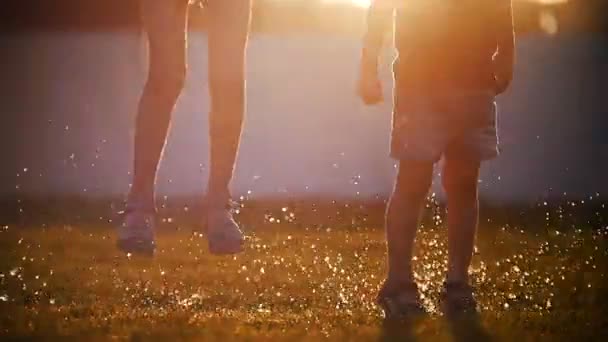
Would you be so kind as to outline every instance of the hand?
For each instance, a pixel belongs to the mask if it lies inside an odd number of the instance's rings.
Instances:
[[[507,78],[508,79],[500,78],[495,76],[495,89],[496,95],[500,95],[507,91],[510,85],[511,81],[511,80]]]
[[[358,95],[366,105],[375,105],[381,103],[383,100],[383,92],[382,85],[377,73],[377,67],[371,67],[362,62],[362,66],[357,86],[357,91]]]
[[[495,87],[496,95],[500,95],[507,91],[512,81],[513,77],[513,72],[512,63],[499,63],[497,59],[494,62],[494,68],[495,70],[494,75]]]

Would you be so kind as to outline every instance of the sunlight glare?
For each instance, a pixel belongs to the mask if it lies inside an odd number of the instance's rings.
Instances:
[[[371,0],[350,0],[353,4],[359,7],[367,8],[368,7],[371,5]]]
[[[368,8],[371,4],[372,0],[325,0],[325,2],[330,3],[348,3],[348,2],[355,6],[363,8]],[[544,5],[557,5],[566,3],[570,0],[528,0],[526,1],[535,2]]]
[[[569,1],[567,0],[537,0],[536,2],[540,3],[541,4],[550,5],[563,4]]]
[[[558,21],[554,13],[548,10],[540,12],[539,19],[539,25],[543,31],[550,35],[554,35],[558,32],[559,26]]]
[[[373,0],[326,0],[323,2],[330,3],[350,3],[355,6],[363,8],[366,8],[370,6],[372,1]]]

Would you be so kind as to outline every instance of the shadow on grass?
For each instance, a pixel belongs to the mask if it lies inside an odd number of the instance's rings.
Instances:
[[[494,339],[481,323],[479,315],[476,313],[446,313],[445,317],[447,318],[448,327],[454,341],[458,342],[473,341],[480,341],[484,342],[489,341],[493,341]]]
[[[382,329],[381,334],[379,340],[380,342],[399,341],[416,341],[416,336],[414,333],[414,322],[411,320],[406,320],[384,319],[382,323]]]

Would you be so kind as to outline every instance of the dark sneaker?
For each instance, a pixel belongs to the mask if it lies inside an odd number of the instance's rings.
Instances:
[[[232,210],[230,206],[226,207],[208,208],[207,215],[205,223],[206,227],[208,242],[208,246],[211,253],[217,255],[236,254],[242,252],[244,248],[244,235],[236,221],[233,218]]]
[[[156,247],[155,240],[155,212],[152,210],[146,210],[136,207],[128,207],[122,214],[123,218],[118,230],[117,246],[122,252],[149,256],[153,255]]]
[[[477,303],[474,296],[474,292],[472,287],[465,283],[454,283],[446,282],[444,285],[443,291],[441,295],[442,308],[449,314],[464,313],[477,313]]]
[[[378,294],[376,301],[384,312],[386,319],[399,319],[421,315],[427,313],[421,301],[417,285],[414,282],[395,285],[385,282]]]

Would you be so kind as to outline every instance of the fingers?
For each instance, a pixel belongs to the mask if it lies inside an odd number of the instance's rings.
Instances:
[[[378,76],[378,71],[377,58],[371,58],[364,53],[360,62],[359,79],[357,85],[357,94],[366,105],[373,105],[383,102],[383,97],[382,85]]]
[[[383,95],[382,86],[379,80],[371,80],[363,78],[359,82],[357,91],[360,99],[367,105],[373,105],[381,103],[383,100]]]
[[[369,105],[375,105],[379,104],[383,102],[383,97],[379,92],[377,93],[361,93],[359,97],[360,97],[364,104]]]
[[[504,79],[499,77],[495,77],[495,89],[496,95],[500,95],[507,91],[510,85],[511,81],[510,79]]]
[[[361,94],[360,97],[365,105],[375,105],[379,104],[383,102],[383,98],[382,95],[376,94]]]

